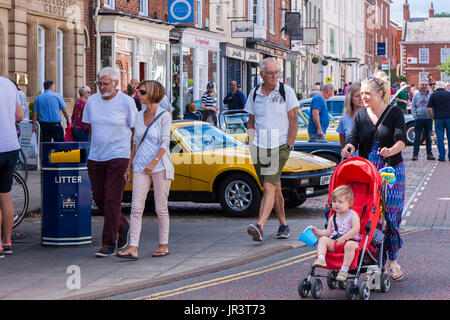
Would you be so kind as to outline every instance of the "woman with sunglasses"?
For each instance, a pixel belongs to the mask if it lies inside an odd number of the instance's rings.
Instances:
[[[142,224],[142,217],[148,192],[153,183],[155,208],[159,222],[159,247],[153,252],[152,257],[161,257],[169,254],[168,248],[169,228],[168,199],[171,182],[174,178],[174,168],[170,157],[169,142],[170,144],[171,114],[158,105],[165,95],[165,89],[159,82],[148,80],[140,83],[139,90],[141,103],[146,105],[146,109],[137,113],[135,124],[135,131],[129,166],[124,176],[126,181],[130,184],[131,166],[133,164],[133,185],[130,221],[130,246],[127,250],[118,252],[117,257],[134,260],[138,259],[138,251],[139,241]]]
[[[372,76],[362,82],[361,93],[364,107],[357,111],[353,120],[351,132],[347,143],[342,151],[342,157],[347,158],[358,149],[360,156],[371,161],[378,170],[388,165],[394,167],[397,183],[387,186],[386,211],[387,227],[384,242],[388,257],[388,265],[385,270],[390,270],[391,277],[395,281],[403,279],[403,273],[397,261],[398,253],[402,245],[402,240],[399,232],[405,196],[405,169],[401,152],[406,148],[406,133],[405,122],[402,110],[396,106],[386,105],[385,100],[389,85],[385,72],[380,72],[376,76]]]

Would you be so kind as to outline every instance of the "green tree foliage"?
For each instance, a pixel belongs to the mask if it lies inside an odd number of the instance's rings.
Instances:
[[[449,57],[446,62],[441,65],[437,67],[441,72],[445,72],[447,76],[450,76],[450,57]]]

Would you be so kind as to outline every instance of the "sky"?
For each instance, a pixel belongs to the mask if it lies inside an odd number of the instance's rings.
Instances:
[[[435,14],[443,12],[450,12],[450,0],[408,0],[410,11],[410,18],[423,17],[428,17],[431,1],[433,4]],[[391,20],[399,22],[403,22],[403,5],[406,0],[393,0],[393,4],[391,4]]]

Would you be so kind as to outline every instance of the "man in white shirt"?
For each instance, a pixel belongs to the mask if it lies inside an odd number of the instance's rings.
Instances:
[[[1,99],[0,108],[0,196],[0,238],[2,242],[2,246],[0,246],[0,258],[12,253],[11,246],[11,236],[14,214],[14,208],[10,193],[13,181],[13,172],[18,156],[18,152],[20,148],[15,123],[23,120],[24,114],[18,92],[15,85],[9,80],[0,76],[0,95]]]
[[[132,137],[134,133],[134,129],[137,110],[134,99],[128,96],[117,89],[119,81],[119,73],[111,67],[101,69],[97,76],[99,92],[89,97],[86,103],[82,121],[90,126],[91,143],[88,160],[88,172],[91,183],[93,198],[96,204],[104,213],[104,224],[102,236],[102,247],[95,255],[100,257],[114,256],[116,248],[120,250],[126,247],[128,243],[129,223],[121,214],[121,201],[125,184],[124,175],[129,163]]]
[[[263,241],[263,227],[269,217],[274,206],[280,224],[276,238],[283,239],[289,238],[289,229],[285,219],[284,200],[281,190],[280,175],[293,147],[298,129],[297,108],[299,104],[294,90],[289,86],[279,82],[279,71],[277,62],[275,58],[267,58],[260,63],[260,72],[263,82],[250,92],[244,110],[250,114],[247,128],[252,159],[263,190],[263,197],[261,202],[258,221],[256,225],[252,224],[248,227],[248,232],[255,241]]]

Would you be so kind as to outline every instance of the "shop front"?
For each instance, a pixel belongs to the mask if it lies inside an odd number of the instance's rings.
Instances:
[[[101,18],[99,27],[100,35],[100,52],[98,64],[100,68],[110,66],[117,68],[120,73],[120,90],[126,90],[127,85],[134,77],[140,81],[145,80],[154,80],[159,82],[164,85],[169,94],[171,89],[170,68],[169,62],[170,54],[170,47],[169,34],[172,26],[145,20],[141,21],[120,16],[112,15],[108,15]]]
[[[200,107],[200,101],[201,97],[206,90],[207,83],[215,83],[216,93],[216,97],[219,97],[221,93],[221,81],[219,75],[220,40],[223,35],[216,33],[193,28],[181,28],[173,31],[179,35],[179,40],[174,42],[171,49],[172,73],[172,88],[179,91],[173,93],[173,100],[177,101],[181,113],[184,113],[188,104],[195,103]]]

